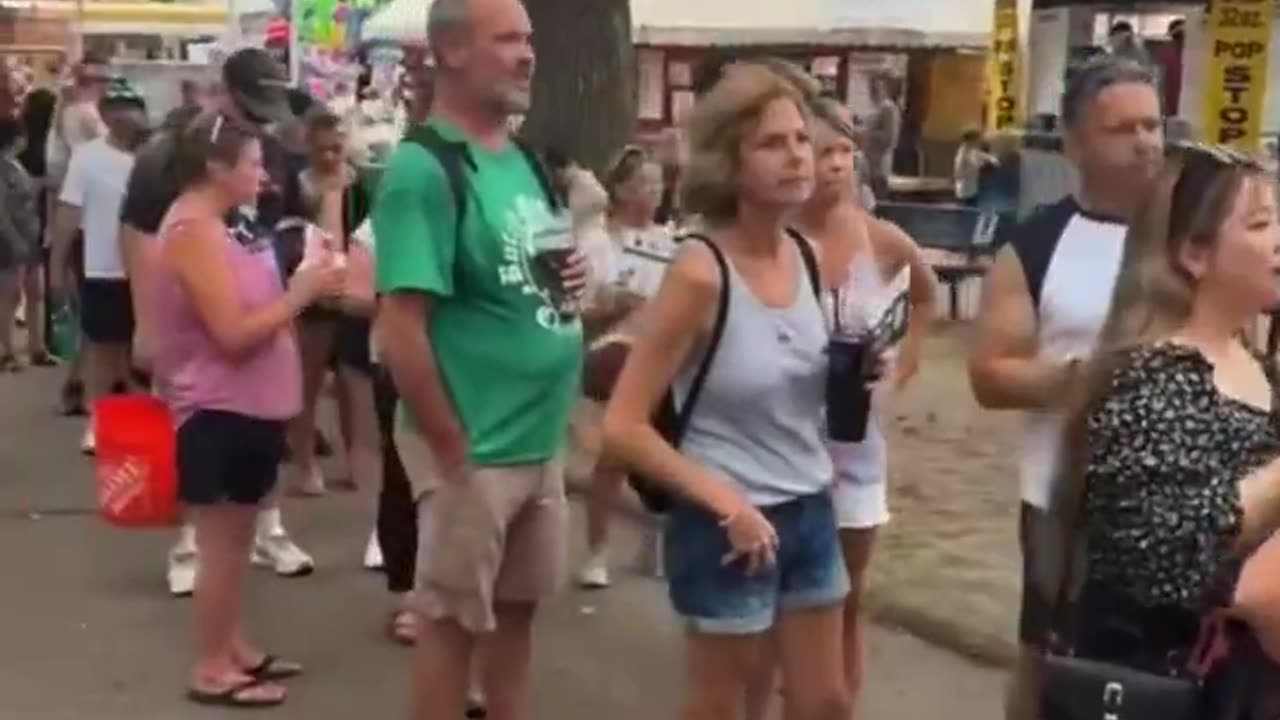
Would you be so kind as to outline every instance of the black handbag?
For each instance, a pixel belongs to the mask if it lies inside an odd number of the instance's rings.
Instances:
[[[1053,609],[1054,636],[1044,654],[1039,683],[1040,720],[1197,720],[1203,712],[1203,682],[1193,674],[1172,676],[1117,663],[1077,657],[1061,641],[1070,624],[1068,619],[1072,590],[1076,585],[1080,570],[1071,539],[1075,532],[1069,532],[1064,539],[1063,572]],[[1198,646],[1192,653],[1193,664],[1204,660],[1199,655],[1206,651]],[[1073,526],[1081,524],[1078,517]]]
[[[1201,707],[1201,685],[1194,679],[1165,676],[1112,663],[1090,660],[1051,652],[1046,654],[1041,685],[1040,720],[1196,720]]]

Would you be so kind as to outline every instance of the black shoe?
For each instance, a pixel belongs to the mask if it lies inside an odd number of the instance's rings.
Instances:
[[[84,383],[77,381],[71,381],[64,384],[61,392],[60,409],[61,415],[69,417],[87,415],[84,403],[85,397]]]

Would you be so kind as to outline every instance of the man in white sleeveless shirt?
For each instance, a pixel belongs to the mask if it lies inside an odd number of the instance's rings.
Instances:
[[[1011,682],[1006,708],[1008,720],[1031,720],[1038,715],[1034,664],[1051,628],[1063,550],[1054,549],[1049,514],[1062,430],[1062,403],[1071,396],[1081,360],[1089,356],[1106,317],[1123,250],[1126,223],[1159,167],[1164,148],[1159,97],[1151,71],[1131,61],[1106,56],[1079,69],[1068,83],[1061,107],[1067,154],[1080,173],[1077,193],[1035,211],[1019,225],[1009,245],[1000,252],[987,278],[970,365],[971,382],[978,402],[988,409],[1024,411],[1026,418],[1019,451],[1023,502],[1019,536],[1023,560],[1023,587],[1019,629],[1021,657]]]

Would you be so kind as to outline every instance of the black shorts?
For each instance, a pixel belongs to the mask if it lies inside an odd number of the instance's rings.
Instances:
[[[371,373],[370,338],[371,330],[371,320],[367,318],[353,317],[344,317],[339,320],[335,345],[335,358],[339,366],[354,369],[367,374]]]
[[[85,244],[84,235],[82,231],[77,231],[74,237],[69,258],[69,267],[77,282],[82,286],[85,280],[84,246]]]
[[[134,330],[134,316],[129,282],[125,280],[103,279],[86,279],[83,284],[81,298],[81,327],[87,339],[92,343],[126,345],[132,342]]]
[[[212,505],[220,503],[243,505],[257,505],[271,492],[277,481],[278,467],[284,455],[286,438],[284,421],[260,419],[220,410],[199,410],[180,426],[177,433],[177,464],[179,476],[179,496],[185,503],[193,505]]]
[[[1021,505],[1019,523],[1019,543],[1022,559],[1022,586],[1019,625],[1019,640],[1022,645],[1037,648],[1045,647],[1053,622],[1055,596],[1046,591],[1045,574],[1053,568],[1062,565],[1059,558],[1046,557],[1053,551],[1046,545],[1045,539],[1050,529],[1051,516],[1044,510],[1025,502]]]

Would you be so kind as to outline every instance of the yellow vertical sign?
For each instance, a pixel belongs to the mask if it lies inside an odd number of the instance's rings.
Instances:
[[[1209,142],[1233,145],[1251,152],[1259,148],[1264,102],[1267,91],[1268,49],[1275,10],[1272,0],[1211,0],[1208,19],[1207,66],[1204,87],[1204,117],[1205,137]]]
[[[995,0],[995,11],[991,50],[989,55],[986,83],[987,104],[985,118],[988,130],[999,132],[1016,128],[1021,120],[1021,101],[1019,87],[1018,17],[1016,0]]]

